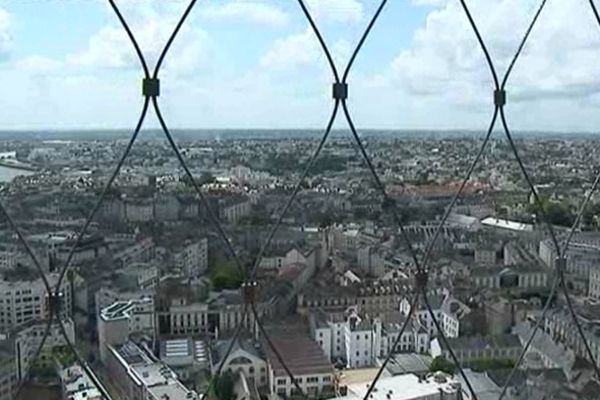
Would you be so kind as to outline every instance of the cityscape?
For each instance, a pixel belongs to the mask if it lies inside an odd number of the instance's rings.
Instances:
[[[112,0],[80,2],[0,0],[0,191],[0,400],[600,400],[600,151],[599,120],[600,6],[593,0],[214,0]]]
[[[450,346],[480,398],[497,398],[537,324],[541,324],[508,387],[507,398],[594,398],[600,389],[589,354],[575,328],[563,294],[552,290],[558,259],[552,238],[503,138],[493,139],[444,223],[440,225],[449,201],[454,197],[470,161],[464,154],[475,154],[483,141],[472,134],[388,135],[367,132],[363,141],[419,259],[431,248],[427,294],[436,322],[421,299],[414,303],[416,267],[399,228],[350,138],[337,131],[318,156],[282,220],[278,220],[319,140],[306,133],[281,132],[268,135],[240,131],[228,138],[184,139],[178,145],[204,197],[200,198],[166,141],[149,133],[135,144],[80,241],[76,240],[126,146],[127,139],[83,139],[39,139],[2,141],[1,170],[17,171],[2,183],[2,203],[33,252],[52,290],[60,292],[60,307],[54,307],[34,262],[5,215],[2,220],[0,326],[3,332],[1,393],[12,396],[17,389],[27,398],[102,399],[96,378],[115,399],[188,399],[295,398],[301,389],[309,398],[361,398],[388,356],[377,389],[404,399],[471,398],[449,352]],[[563,244],[596,174],[589,161],[600,151],[600,141],[583,135],[545,139],[526,135],[517,141],[559,243]],[[600,269],[599,202],[592,197],[564,256],[564,273],[574,307],[595,360],[600,356]],[[70,343],[95,374],[92,378],[79,364]],[[248,312],[248,283],[256,284],[251,294],[256,314]],[[216,218],[236,256],[231,254],[212,218]],[[60,274],[69,257],[69,267],[63,280]],[[254,281],[245,277],[257,265]],[[263,248],[273,228],[277,227],[267,248]],[[546,303],[550,308],[540,321]],[[432,242],[439,225],[441,234]]]

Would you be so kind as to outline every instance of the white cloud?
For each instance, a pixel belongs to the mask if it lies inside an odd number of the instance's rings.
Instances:
[[[54,59],[43,56],[37,55],[31,55],[19,60],[15,61],[15,65],[16,69],[30,73],[33,75],[36,74],[46,74],[53,73],[59,71],[63,64],[62,62]]]
[[[588,97],[600,90],[600,76],[595,69],[600,63],[600,30],[594,20],[588,4],[577,0],[563,0],[559,2],[548,2],[532,32],[530,37],[507,85],[509,99],[521,99],[561,97]],[[449,2],[429,14],[425,25],[416,32],[412,46],[401,53],[393,62],[389,72],[391,80],[403,86],[412,95],[424,95],[441,96],[463,104],[491,100],[492,80],[482,52],[470,27],[462,8],[458,2]],[[498,72],[501,78],[539,4],[538,0],[474,0],[469,2],[471,11],[492,56]]]
[[[13,46],[13,42],[10,30],[11,30],[11,17],[8,12],[1,8],[0,9],[0,61],[7,59],[11,50]]]
[[[92,69],[97,68],[136,69],[140,68],[139,62],[133,46],[123,28],[113,24],[105,26],[90,38],[86,49],[78,53],[67,56],[67,65],[78,68],[82,67]],[[204,30],[194,27],[190,22],[183,25],[168,54],[163,67],[164,72],[183,74],[189,74],[205,66],[209,61],[213,45],[210,37]],[[162,50],[171,34],[180,15],[179,11],[158,18],[151,17],[151,13],[139,14],[134,17],[130,17],[128,21],[150,69],[152,70]]]
[[[282,10],[271,5],[255,1],[243,0],[238,0],[218,5],[213,4],[205,5],[199,10],[199,15],[207,19],[216,20],[225,20],[229,19],[236,20],[242,20],[263,25],[276,26],[283,26],[287,24],[289,19],[288,15]]]
[[[312,15],[316,20],[343,23],[354,23],[362,20],[364,12],[362,3],[357,0],[308,0],[307,5]]]
[[[311,29],[307,28],[303,33],[293,34],[281,39],[278,39],[271,47],[261,58],[259,62],[260,66],[267,68],[291,68],[309,65],[314,63],[319,57],[320,53],[320,49],[318,44]]]

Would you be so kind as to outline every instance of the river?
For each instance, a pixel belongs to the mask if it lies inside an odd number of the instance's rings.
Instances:
[[[34,173],[30,171],[18,169],[10,168],[4,166],[0,166],[0,182],[9,182],[13,180],[16,176],[25,175],[30,175]]]

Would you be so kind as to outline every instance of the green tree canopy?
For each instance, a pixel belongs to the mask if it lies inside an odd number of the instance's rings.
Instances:
[[[429,369],[431,372],[435,372],[440,371],[453,375],[456,368],[453,363],[442,356],[439,356],[434,358],[431,364]]]

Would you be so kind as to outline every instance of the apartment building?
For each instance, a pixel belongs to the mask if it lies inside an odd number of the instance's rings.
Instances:
[[[250,213],[252,208],[252,204],[250,200],[246,197],[239,197],[235,196],[235,197],[224,198],[219,200],[219,214],[221,218],[225,221],[230,224],[235,224],[239,222],[242,218],[248,216]]]
[[[375,339],[380,339],[375,333],[374,323],[365,319],[360,319],[356,314],[349,317],[348,322],[345,327],[345,333],[346,363],[348,368],[357,368],[370,366],[374,364],[376,356],[378,352],[378,344]]]
[[[174,400],[178,399],[193,400],[199,400],[201,396],[196,392],[185,387],[170,367],[156,359],[151,352],[133,342],[129,341],[119,346],[108,345],[107,357],[104,362],[111,380],[126,396],[127,400]]]
[[[198,290],[206,290],[195,288],[188,284],[177,283],[170,286],[165,285],[160,295],[158,311],[158,326],[160,334],[179,335],[193,335],[201,333],[214,334],[216,329],[220,332],[233,331],[241,324],[247,329],[253,332],[257,329],[254,322],[254,317],[252,313],[245,315],[243,298],[239,290],[223,290],[219,292],[202,293]],[[268,316],[273,314],[275,305],[274,298],[257,299],[256,305],[258,316]]]
[[[461,365],[467,366],[473,361],[485,359],[507,359],[516,361],[522,349],[522,344],[517,335],[509,334],[504,335],[490,336],[476,336],[453,338],[448,338],[448,347],[445,342],[438,339],[433,339],[431,346],[431,353],[432,357],[444,356],[447,360],[451,358],[448,348],[452,348],[453,351]]]
[[[464,304],[451,296],[445,295],[430,295],[429,302],[432,308],[433,314],[443,330],[446,337],[453,338],[458,337],[461,332],[461,320],[470,313],[470,309]],[[430,312],[423,304],[419,304],[414,312],[415,316],[427,330],[428,334],[432,336],[437,336],[437,328]],[[401,300],[400,307],[400,311],[406,316],[410,313],[410,299],[406,297]]]
[[[401,300],[405,297],[406,289],[402,284],[393,280],[387,281],[380,281],[368,284],[359,283],[346,286],[337,286],[331,285],[325,288],[314,285],[308,286],[298,295],[297,302],[297,311],[301,314],[306,315],[312,311],[318,309],[322,309],[326,311],[335,310],[342,308],[355,307],[362,313],[367,313],[374,315],[384,312],[397,311]]]
[[[49,314],[49,307],[47,290],[43,280],[38,275],[34,270],[20,269],[11,272],[5,271],[5,280],[0,280],[0,331],[6,332],[17,326],[32,320],[48,319]],[[65,278],[60,289],[61,296],[61,318],[70,315],[72,303],[72,298],[70,286]],[[46,277],[51,288],[54,289],[58,281],[59,275],[56,273],[47,273]]]
[[[334,395],[334,371],[333,367],[316,342],[298,332],[271,332],[270,336],[273,344],[280,354],[302,390],[310,399],[322,398]],[[266,345],[265,349],[268,366],[270,393],[275,398],[288,398],[292,396],[300,395],[295,385],[290,378],[277,357],[273,352],[270,346]]]
[[[62,329],[56,319],[51,324],[48,335],[38,357],[34,358],[42,340],[48,327],[48,320],[32,320],[15,329],[10,335],[15,347],[15,356],[17,361],[16,374],[19,381],[25,378],[33,362],[38,366],[42,367],[46,367],[54,364],[54,360],[51,354],[53,349],[68,346]],[[73,320],[66,318],[62,320],[65,333],[71,344],[75,345],[75,330]]]
[[[559,309],[551,310],[544,321],[544,330],[556,341],[563,344],[573,351],[578,356],[590,361],[583,339],[577,329],[573,329],[573,322],[571,314],[565,307]],[[575,311],[580,319],[585,337],[595,360],[600,360],[600,328],[597,327],[597,318],[599,307],[596,305],[583,308],[579,308]]]
[[[128,201],[125,202],[125,217],[127,221],[132,222],[148,222],[153,220],[154,216],[154,210],[153,201],[149,199],[144,200]]]
[[[360,247],[357,251],[357,262],[358,266],[362,272],[366,275],[373,277],[380,277],[384,275],[385,271],[385,258],[382,251],[372,246],[366,246]]]
[[[0,338],[0,400],[13,400],[15,397],[19,382],[17,374],[17,360],[15,350],[14,341],[10,339],[5,335]]]
[[[495,289],[521,290],[523,291],[541,289],[548,287],[548,281],[549,273],[548,269],[540,266],[530,265],[523,265],[511,267],[487,267],[471,268],[471,274],[472,282],[477,287]]]
[[[106,362],[109,356],[109,346],[117,346],[126,343],[131,333],[145,333],[151,336],[155,336],[155,317],[154,302],[152,298],[144,298],[125,301],[118,301],[100,311],[98,318],[98,343],[101,361]]]
[[[61,370],[59,374],[61,382],[61,387],[64,398],[70,400],[103,400],[104,398],[93,381],[84,369],[79,365],[77,364]]]
[[[156,253],[156,247],[152,238],[144,238],[138,241],[132,240],[128,240],[123,244],[113,246],[113,259],[118,266],[124,266],[136,262],[148,262],[152,260]]]
[[[174,266],[182,271],[189,277],[199,277],[205,272],[208,267],[208,242],[207,238],[203,238],[197,241],[188,241],[174,250],[173,257]]]
[[[380,318],[366,319],[361,318],[356,312],[350,312],[348,316],[344,317],[336,313],[325,313],[322,309],[312,313],[309,318],[312,338],[317,342],[328,359],[337,365],[342,365],[354,368],[374,365],[378,357],[385,357],[390,352],[412,352],[425,353],[429,352],[430,336],[427,330],[416,317],[410,320],[399,341],[395,348],[394,347],[404,321],[404,317],[396,321],[384,321]]]
[[[590,269],[589,282],[588,295],[593,298],[600,299],[600,267],[596,265]]]

